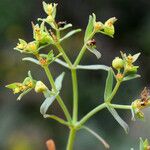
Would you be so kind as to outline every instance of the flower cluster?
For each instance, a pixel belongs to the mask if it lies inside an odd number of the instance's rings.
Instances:
[[[20,100],[21,100],[21,98],[33,89],[34,89],[36,82],[37,81],[33,79],[31,75],[30,70],[28,73],[28,77],[25,78],[23,82],[19,83],[21,82],[17,82],[7,85],[6,87],[14,91],[12,92],[15,94],[21,93],[17,99]]]
[[[132,77],[138,77],[136,73],[137,73],[137,68],[138,70],[139,66],[135,66],[133,63],[137,60],[140,55],[140,53],[134,54],[136,55],[130,55],[132,54],[126,55],[125,53],[121,52],[121,54],[122,58],[118,57],[115,58],[112,62],[112,64],[113,68],[117,70],[117,72],[116,79],[119,80],[124,80],[122,79],[128,76],[129,78],[129,76]]]
[[[109,19],[103,24],[102,22],[98,21],[97,23],[95,18],[94,23],[94,28],[95,32],[101,32],[101,33],[111,36],[112,38],[115,32],[114,25],[114,23],[118,20],[114,17],[113,17]]]
[[[132,104],[132,110],[135,115],[138,119],[144,119],[144,113],[141,111],[145,108],[150,107],[150,94],[147,88],[145,87],[143,91],[142,90],[140,99],[135,100]],[[134,116],[133,114],[133,119],[135,119]]]

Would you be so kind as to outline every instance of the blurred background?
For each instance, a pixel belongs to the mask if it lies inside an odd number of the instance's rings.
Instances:
[[[5,88],[5,85],[17,81],[22,81],[27,75],[28,70],[31,70],[35,79],[44,81],[48,85],[47,79],[43,71],[36,65],[26,62],[22,62],[21,59],[26,56],[13,50],[20,37],[28,41],[32,41],[32,32],[31,21],[36,22],[37,18],[46,16],[45,15],[42,8],[42,0],[12,0],[0,0],[0,83],[1,81],[0,90],[0,150],[46,150],[45,141],[51,138],[55,140],[57,149],[60,150],[64,150],[66,145],[68,134],[68,129],[54,121],[43,118],[39,111],[40,106],[44,99],[43,95],[38,95],[33,91],[23,98],[21,102],[16,101],[17,95],[14,96],[12,92]],[[74,26],[74,28],[81,28],[83,29],[81,33],[64,42],[64,47],[70,58],[74,60],[78,53],[83,43],[84,30],[87,24],[89,14],[93,12],[97,15],[97,20],[104,22],[106,20],[111,17],[115,16],[119,19],[115,24],[116,31],[115,38],[111,38],[103,35],[97,35],[96,38],[98,50],[102,53],[102,58],[98,61],[92,53],[87,52],[81,63],[84,64],[101,64],[110,65],[114,57],[119,55],[120,50],[134,54],[140,51],[142,54],[136,64],[140,66],[139,72],[142,76],[141,79],[134,80],[123,84],[119,90],[115,98],[115,103],[125,104],[129,104],[134,100],[139,97],[139,94],[145,86],[150,87],[150,28],[150,0],[63,0],[58,0],[56,1],[45,1],[48,2],[55,2],[59,4],[58,6],[57,21],[64,21],[71,22]],[[111,146],[110,150],[129,150],[132,146],[136,150],[138,149],[139,137],[148,138],[150,139],[150,132],[149,128],[150,124],[150,110],[149,109],[145,110],[146,122],[137,121],[135,122],[131,121],[131,115],[129,111],[118,111],[119,113],[130,126],[130,131],[127,136],[122,129],[109,113],[104,110],[96,115],[86,123],[87,125],[103,137]],[[102,102],[105,82],[107,73],[103,71],[78,71],[79,91],[79,116],[80,118],[97,105]],[[77,135],[75,143],[75,150],[88,150],[92,149],[97,150],[104,149],[100,142],[91,135],[82,129]],[[52,74],[56,77],[64,70],[66,74],[63,87],[61,94],[70,111],[71,111],[72,101],[72,92],[69,72],[56,64],[51,65]],[[54,113],[64,118],[63,114],[56,101],[48,112],[50,113]]]

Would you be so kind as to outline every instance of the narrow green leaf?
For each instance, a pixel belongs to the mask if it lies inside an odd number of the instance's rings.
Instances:
[[[107,106],[107,107],[109,111],[115,119],[122,127],[125,131],[127,134],[129,130],[129,128],[126,122],[120,117],[115,109],[109,106]]]
[[[57,58],[57,59],[54,60],[54,61],[63,66],[67,68],[69,68],[68,64],[61,60]]]
[[[68,23],[70,24],[66,24],[63,28],[59,28],[60,31],[63,30],[67,29],[73,26],[71,25],[73,24]]]
[[[113,83],[114,77],[113,71],[111,68],[108,72],[108,76],[107,77],[105,86],[104,99],[106,101],[108,99],[112,92],[113,87]]]
[[[64,72],[58,76],[55,81],[55,85],[57,90],[60,91],[62,87],[62,83],[65,73]]]
[[[52,104],[57,96],[56,94],[55,96],[47,97],[43,103],[42,104],[40,108],[40,113],[44,116],[46,113],[51,104]]]
[[[75,29],[77,30],[73,30],[68,33],[63,37],[60,39],[61,42],[66,39],[79,32],[81,32],[81,29]]]
[[[32,88],[30,88],[26,90],[22,93],[21,93],[17,99],[19,102],[21,100],[23,96],[24,96],[32,90]]]
[[[38,60],[31,57],[27,57],[22,59],[24,61],[29,61],[38,65],[40,65],[39,61]]]
[[[102,70],[109,71],[110,69],[110,67],[103,65],[79,65],[78,64],[77,69],[90,70]]]
[[[97,57],[97,59],[101,58],[101,53],[93,47],[86,46],[88,47],[86,48]]]
[[[84,38],[84,42],[88,42],[87,41],[89,37],[92,33],[94,28],[93,23],[93,16],[90,15],[89,18],[88,24],[86,29]]]
[[[17,85],[18,83],[16,82],[5,86],[7,88],[12,89],[16,89],[14,88],[19,87]],[[19,84],[20,84],[21,83],[19,83]]]
[[[137,74],[133,74],[135,75],[129,75],[123,78],[123,81],[126,81],[138,78],[142,77],[141,76]]]
[[[109,149],[110,146],[109,145],[102,137],[95,132],[89,128],[85,126],[81,127],[86,130],[99,140],[104,146],[106,149]]]

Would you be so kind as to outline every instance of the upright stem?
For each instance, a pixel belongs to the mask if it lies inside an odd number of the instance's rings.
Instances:
[[[65,150],[73,150],[74,140],[75,142],[76,129],[72,128],[70,130],[67,146],[67,149]]]
[[[73,123],[77,123],[76,122],[78,119],[78,85],[77,78],[76,69],[72,69],[71,71],[72,79],[73,93]]]
[[[78,64],[79,64],[82,57],[86,50],[86,44],[84,44],[77,58],[74,63],[75,68]]]
[[[86,44],[88,43],[85,42],[81,50],[74,63],[75,68],[80,62],[87,48],[86,49]],[[94,30],[88,38],[87,41],[89,40],[94,36],[95,32]]]
[[[66,106],[60,96],[58,95],[56,98],[64,113],[68,121],[71,122],[71,117],[69,112]],[[52,76],[50,71],[48,67],[44,67],[45,72],[48,78],[51,85],[55,92],[57,92],[57,90],[55,84],[55,83]]]

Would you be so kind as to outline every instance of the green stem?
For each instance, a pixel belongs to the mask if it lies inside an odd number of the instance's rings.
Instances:
[[[64,125],[69,126],[70,124],[64,120],[54,115],[46,115],[43,117],[52,119]]]
[[[74,63],[74,67],[76,67],[80,62],[87,48],[86,49],[86,44],[88,43],[85,43],[82,48],[79,54]],[[92,32],[92,33],[87,40],[88,41],[89,40],[94,36],[95,32]]]
[[[77,123],[76,122],[78,119],[78,86],[77,77],[76,70],[74,69],[71,70],[72,79],[73,93],[73,123]]]
[[[73,150],[74,140],[75,142],[76,129],[72,128],[70,130],[67,146],[67,149],[65,150]]]
[[[64,113],[68,121],[71,122],[71,117],[69,112],[66,106],[60,96],[58,95],[56,98]],[[48,67],[46,67],[48,66],[44,67],[45,72],[53,89],[56,93],[57,91],[55,84],[55,83],[52,76],[50,71]]]
[[[106,101],[106,102],[110,103],[113,98],[117,92],[119,87],[120,87],[121,81],[117,81],[117,82],[110,96]]]
[[[123,105],[113,104],[109,104],[109,106],[110,106],[117,109],[131,109],[133,107],[130,105]]]
[[[68,57],[60,44],[61,43],[56,43],[56,46],[60,53],[62,53],[62,55],[64,59],[71,68],[72,66],[72,64],[69,58]]]
[[[98,112],[106,107],[107,104],[104,103],[98,106],[92,110],[79,121],[77,127],[78,125],[78,129],[79,128],[89,119]]]

